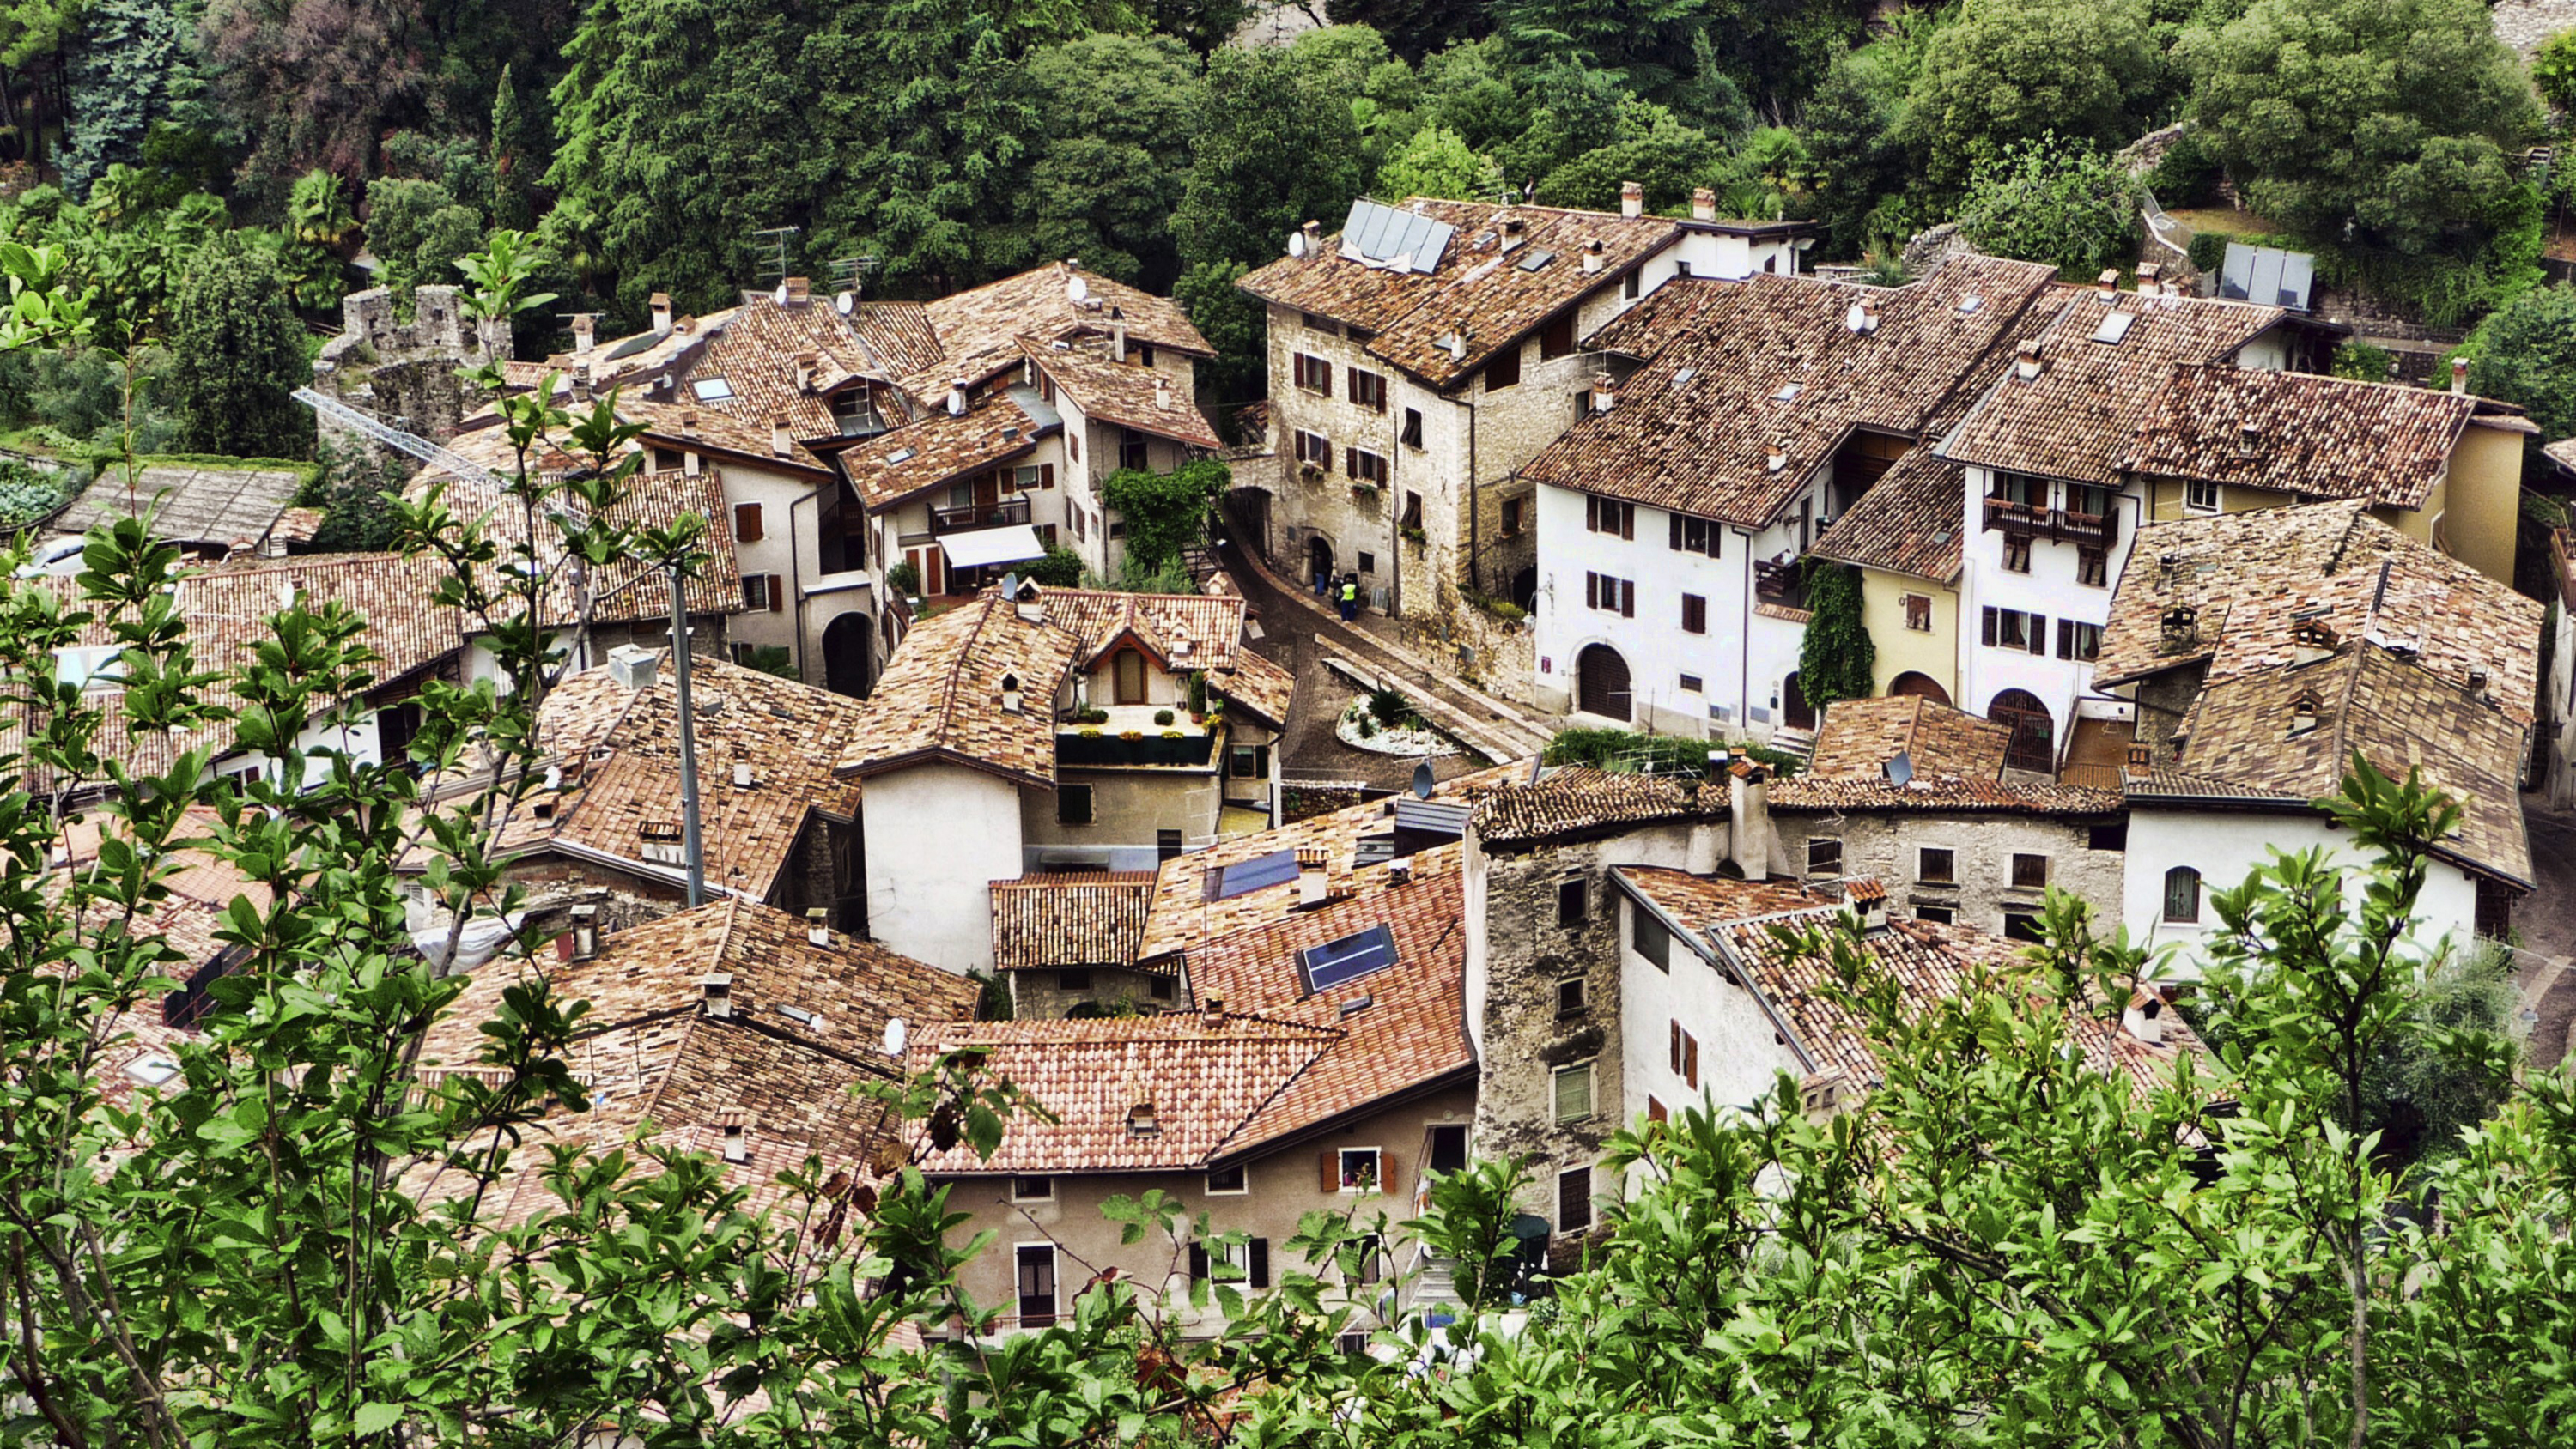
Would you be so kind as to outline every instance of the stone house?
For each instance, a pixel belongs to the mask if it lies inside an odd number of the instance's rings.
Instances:
[[[994,966],[990,882],[1054,870],[1139,870],[1216,840],[1232,809],[1245,826],[1271,822],[1277,801],[1275,745],[1285,722],[1295,680],[1242,645],[1246,604],[1239,598],[1053,590],[1022,583],[1007,600],[997,589],[928,617],[913,629],[840,757],[842,777],[866,782],[867,916],[871,933],[910,954],[962,972]]]
[[[2131,817],[2124,915],[2134,936],[2193,949],[2217,924],[2207,892],[2236,886],[2275,849],[2322,848],[2334,859],[2356,864],[2350,841],[2313,802],[2333,794],[2355,754],[2401,780],[2412,768],[2462,806],[2459,828],[2434,844],[2416,935],[2425,944],[2506,935],[2513,902],[2534,887],[2520,794],[2531,757],[2543,606],[2380,519],[2364,499],[2214,516],[2155,527],[2155,561],[2125,575],[2113,600],[2096,673],[2102,687],[2136,708],[2137,728],[2123,782]]]
[[[1288,241],[1288,253],[1238,283],[1267,307],[1270,473],[1240,470],[1238,488],[1253,490],[1251,540],[1293,576],[1357,573],[1371,608],[1429,616],[1452,609],[1464,589],[1497,599],[1527,595],[1539,523],[1517,471],[1583,414],[1604,359],[1583,340],[1671,277],[1793,272],[1812,230],[1803,224],[1718,221],[1713,195],[1703,189],[1688,220],[1644,216],[1639,187],[1628,185],[1620,214],[1415,198],[1399,207],[1361,200],[1333,236],[1312,221]]]

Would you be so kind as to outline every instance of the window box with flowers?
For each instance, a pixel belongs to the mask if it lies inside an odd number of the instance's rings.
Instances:
[[[1422,526],[1415,524],[1402,524],[1400,528],[1401,537],[1418,546],[1427,546],[1427,535]]]
[[[1379,506],[1383,491],[1379,485],[1372,482],[1359,481],[1351,484],[1350,489],[1351,496],[1356,503],[1373,511]]]

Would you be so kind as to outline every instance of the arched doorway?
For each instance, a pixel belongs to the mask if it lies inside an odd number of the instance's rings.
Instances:
[[[1987,718],[2012,730],[2004,762],[2006,768],[2050,772],[2055,768],[2053,718],[2044,704],[2035,696],[2021,689],[2009,689],[1997,695],[1988,707]]]
[[[1623,722],[1631,718],[1630,672],[1624,658],[1607,645],[1595,644],[1584,647],[1577,657],[1578,695],[1577,706],[1582,712]]]
[[[1333,550],[1328,540],[1319,533],[1308,538],[1306,580],[1309,586],[1321,591],[1324,582],[1333,575]]]
[[[1907,671],[1896,676],[1890,683],[1888,693],[1894,697],[1917,697],[1945,706],[1952,705],[1951,696],[1945,687],[1929,676],[1916,671]]]
[[[873,634],[868,615],[853,610],[837,616],[827,624],[822,639],[827,686],[832,692],[855,697],[864,695],[869,683],[868,675]]]
[[[1804,694],[1798,674],[1792,671],[1784,680],[1782,687],[1782,722],[1787,728],[1811,730],[1816,726],[1816,713]]]

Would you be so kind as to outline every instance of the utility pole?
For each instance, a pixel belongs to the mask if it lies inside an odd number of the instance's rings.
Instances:
[[[676,696],[679,724],[684,847],[687,871],[687,906],[694,908],[702,904],[704,895],[703,862],[690,678],[690,658],[683,564],[676,552],[667,564],[670,598]]]

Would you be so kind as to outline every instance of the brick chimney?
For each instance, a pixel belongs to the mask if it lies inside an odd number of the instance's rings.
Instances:
[[[571,326],[574,342],[573,350],[576,355],[587,355],[593,351],[595,344],[596,318],[594,314],[583,313],[573,315]]]
[[[656,292],[651,295],[649,302],[653,333],[658,337],[668,336],[673,330],[673,301],[667,293]]]
[[[781,412],[772,414],[771,448],[774,456],[785,457],[792,455],[794,444],[788,414]]]
[[[1633,181],[1622,182],[1620,210],[1623,217],[1632,219],[1641,217],[1643,210],[1643,189],[1641,183]]]
[[[802,307],[807,305],[810,300],[810,285],[808,277],[792,276],[784,279],[783,285],[786,295],[786,304],[791,307]]]

